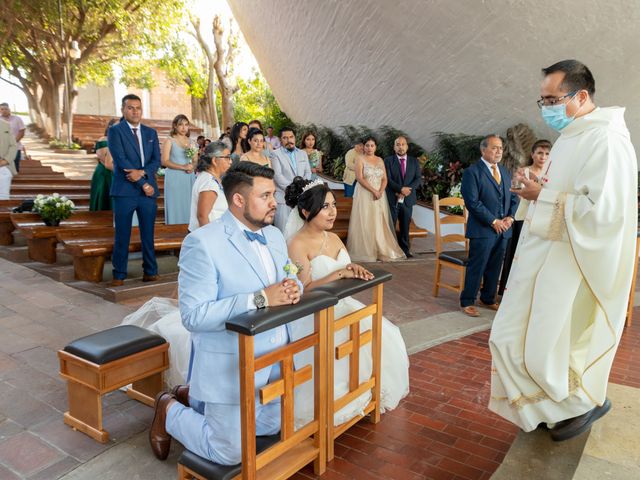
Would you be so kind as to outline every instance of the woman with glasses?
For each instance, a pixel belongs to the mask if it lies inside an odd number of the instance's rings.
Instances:
[[[200,158],[197,168],[198,173],[192,189],[189,231],[193,231],[219,218],[229,208],[226,199],[222,191],[221,178],[231,165],[231,158],[230,151],[224,142],[217,141],[210,144]]]
[[[247,136],[247,140],[251,149],[240,157],[240,161],[247,161],[271,168],[272,168],[271,162],[268,155],[268,151],[265,147],[265,142],[262,130],[255,128],[250,128]]]

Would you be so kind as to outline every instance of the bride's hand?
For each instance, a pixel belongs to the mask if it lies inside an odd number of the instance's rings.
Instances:
[[[369,271],[360,265],[351,263],[346,266],[347,275],[345,275],[345,278],[356,278],[364,280],[370,280],[374,278],[374,275]]]

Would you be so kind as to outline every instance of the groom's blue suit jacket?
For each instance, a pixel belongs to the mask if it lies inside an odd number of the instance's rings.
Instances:
[[[238,334],[225,330],[225,321],[248,311],[249,299],[256,292],[268,286],[269,282],[261,262],[248,240],[228,210],[221,218],[190,233],[183,242],[179,264],[179,300],[182,323],[191,333],[194,350],[191,369],[190,395],[198,400],[214,403],[239,404]],[[272,225],[262,229],[276,267],[277,282],[283,281],[286,275],[284,267],[289,261],[286,243],[281,232]],[[254,336],[254,346],[256,356],[273,349],[274,331],[269,331]],[[256,388],[266,385],[271,367],[256,372]],[[296,338],[293,324],[286,325],[290,338]]]

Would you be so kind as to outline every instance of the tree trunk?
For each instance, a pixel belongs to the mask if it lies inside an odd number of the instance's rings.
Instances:
[[[208,63],[208,77],[207,90],[200,102],[207,117],[208,122],[211,127],[211,130],[208,135],[213,139],[217,139],[220,135],[220,130],[215,100],[216,100],[215,68],[214,64],[216,60],[215,56],[202,36],[200,29],[200,21],[197,17],[190,16],[190,20],[194,29],[194,34]]]
[[[235,47],[231,37],[233,33],[229,32],[229,39],[226,52],[223,44],[224,28],[220,17],[216,15],[213,20],[213,24],[212,28],[216,53],[214,67],[218,82],[221,95],[222,113],[222,124],[224,129],[232,127],[234,120],[234,106],[233,95],[238,90],[238,86],[234,81],[229,73],[233,70],[233,61],[235,57]]]

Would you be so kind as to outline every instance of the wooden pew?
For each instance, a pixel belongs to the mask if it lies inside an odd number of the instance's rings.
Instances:
[[[35,213],[11,213],[10,218],[14,226],[27,240],[29,259],[36,261],[51,264],[56,262],[57,232],[70,228],[75,229],[82,228],[105,227],[113,226],[113,211],[79,211],[74,213],[67,219],[62,221],[58,227],[44,225],[39,215]],[[164,210],[159,208],[156,218],[157,223],[164,223]]]
[[[112,253],[114,242],[114,229],[111,225],[103,227],[90,227],[78,229],[62,229],[57,232],[57,241],[63,245],[64,251],[73,257],[75,279],[97,283],[102,281],[104,264],[107,256]],[[155,229],[154,248],[156,252],[179,250],[185,237],[188,233],[188,225],[183,223],[178,225],[156,225]],[[139,227],[132,228],[129,252],[141,251],[141,245]]]
[[[0,200],[0,245],[13,245],[13,237],[12,233],[14,228],[10,218],[11,210],[21,204],[21,200],[13,199],[8,200]]]
[[[74,114],[73,121],[73,129],[72,136],[76,142],[89,151],[93,151],[96,141],[103,136],[106,126],[113,116]],[[157,130],[159,137],[167,137],[172,127],[172,120],[156,119],[145,119],[141,120],[143,124]],[[190,130],[191,136],[195,138],[203,132],[202,128],[192,126]]]

